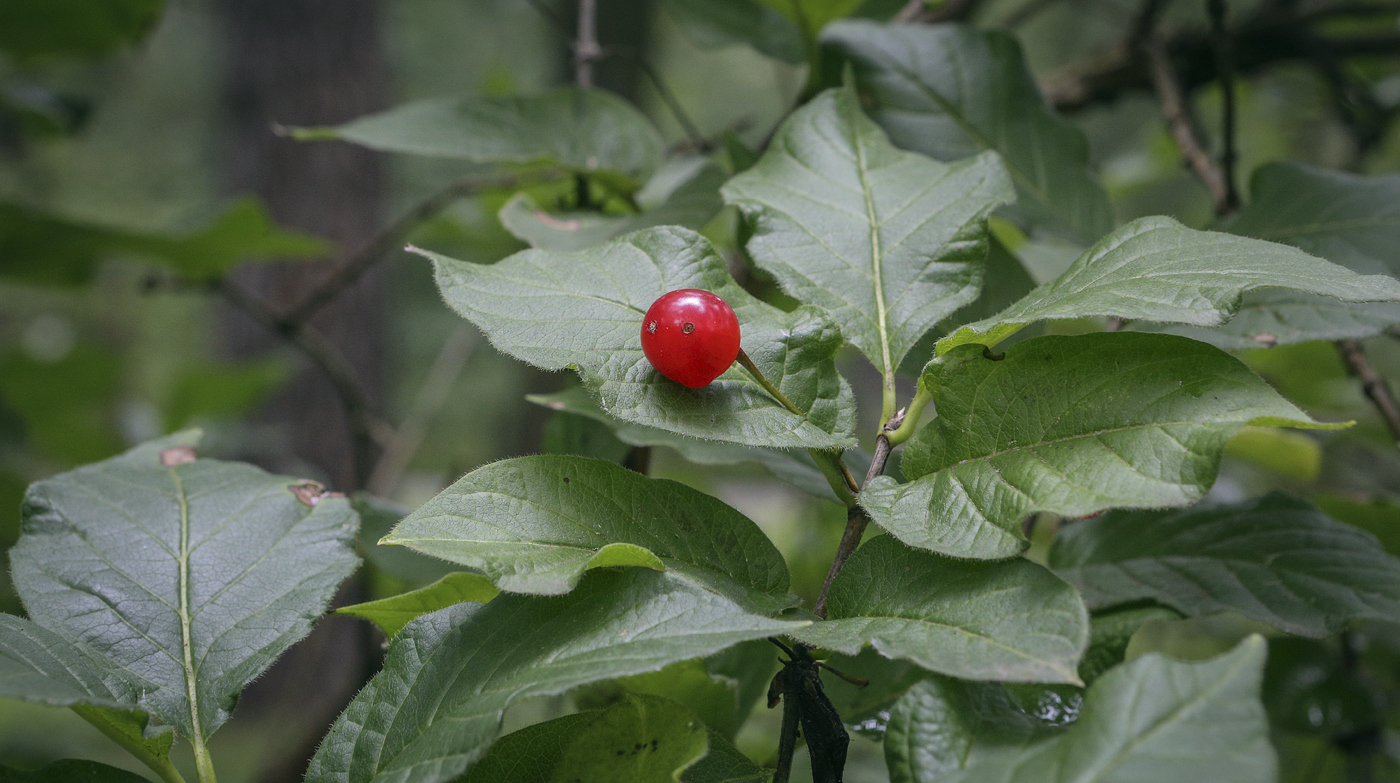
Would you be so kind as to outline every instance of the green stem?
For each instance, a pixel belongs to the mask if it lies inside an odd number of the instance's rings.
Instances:
[[[848,508],[856,505],[856,493],[859,487],[842,460],[840,451],[829,451],[817,449],[808,449],[811,455],[836,495]]]
[[[739,363],[763,388],[789,411],[799,416],[806,417],[806,413],[798,408],[770,382],[766,378],[742,348],[740,348],[736,359]]]
[[[103,711],[85,704],[74,704],[70,709],[127,751],[157,774],[163,783],[187,783],[166,756],[155,754],[142,742],[131,734],[119,730],[103,715]]]
[[[204,739],[196,737],[192,742],[198,779],[200,783],[217,783],[213,762]]]
[[[897,428],[886,433],[887,438],[892,446],[898,445],[908,439],[915,431],[923,411],[932,400],[932,392],[920,384],[915,396],[906,408],[904,418]]]

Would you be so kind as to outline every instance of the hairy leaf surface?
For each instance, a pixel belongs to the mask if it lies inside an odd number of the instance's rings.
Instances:
[[[609,462],[563,455],[541,455],[498,461],[471,472],[410,514],[383,540],[467,566],[488,575],[503,591],[552,595],[572,590],[587,568],[624,565],[678,572],[759,611],[773,611],[790,605],[787,568],[778,550],[752,521],[719,500],[674,481],[649,478]]]
[[[1078,683],[1076,665],[1088,641],[1088,613],[1074,589],[1037,564],[1020,558],[998,563],[958,561],[908,548],[889,536],[879,536],[861,546],[835,580],[828,597],[828,618],[794,634],[805,641],[853,656],[867,643],[888,658],[911,660],[926,669],[964,679]]]
[[[335,613],[359,617],[375,623],[392,639],[407,623],[420,616],[458,603],[471,602],[483,603],[491,600],[500,592],[489,578],[479,574],[467,572],[453,572],[425,587],[381,599],[339,608]]]
[[[113,672],[141,688],[137,705],[186,737],[206,737],[227,719],[237,693],[310,629],[340,583],[359,563],[351,548],[357,520],[346,498],[325,495],[319,486],[269,474],[245,464],[193,459],[194,435],[187,433],[142,445],[122,455],[32,484],[25,498],[22,537],[10,553],[15,584],[33,621],[99,655]]]
[[[703,237],[686,229],[667,227],[646,230],[576,253],[528,250],[491,265],[472,264],[424,252],[434,263],[439,288],[449,305],[481,328],[499,350],[544,369],[576,368],[606,413],[618,419],[704,439],[778,448],[833,448],[853,445],[854,404],[850,389],[836,372],[833,357],[843,340],[837,328],[812,307],[784,313],[752,297],[733,281],[720,257]],[[642,315],[661,294],[681,288],[702,288],[722,297],[734,308],[741,326],[743,347],[769,380],[807,416],[790,413],[737,365],[704,388],[690,390],[658,374],[641,351]]]
[[[1190,616],[1231,610],[1289,633],[1317,637],[1335,634],[1356,618],[1400,622],[1400,560],[1386,552],[1369,532],[1332,520],[1310,504],[1279,492],[1243,503],[1213,508],[1172,511],[1115,511],[1065,527],[1056,538],[1050,557],[1050,567],[1081,590],[1091,608],[1147,599],[1170,606]]]
[[[883,127],[895,145],[944,161],[958,160],[989,149],[1001,155],[1021,197],[1016,207],[1038,221],[1067,227],[1085,241],[1095,240],[1113,228],[1112,209],[1105,190],[1090,172],[1088,143],[1083,133],[1053,113],[1041,96],[1015,37],[1001,31],[980,31],[965,26],[883,25],[868,20],[835,23],[823,33],[823,42],[853,63],[858,85],[873,101],[872,118]]]
[[[476,762],[496,739],[504,709],[523,698],[564,692],[582,684],[659,669],[674,662],[713,653],[738,642],[793,631],[806,623],[780,621],[748,613],[733,602],[681,578],[644,569],[594,571],[569,595],[554,597],[503,594],[488,604],[461,604],[414,620],[393,640],[383,669],[358,695],[334,725],[310,764],[306,783],[438,783],[455,778]]]
[[[826,91],[792,114],[779,128],[770,147],[756,165],[723,186],[726,201],[739,207],[755,226],[748,248],[756,263],[774,275],[788,293],[831,314],[846,336],[887,376],[891,376],[909,350],[935,324],[977,297],[989,245],[985,219],[992,209],[1014,198],[1011,183],[996,155],[988,153],[949,166],[893,147],[882,130],[862,114],[854,91],[850,87]]]
[[[1189,229],[1169,217],[1144,217],[1124,226],[1094,245],[1059,277],[1043,285],[996,316],[967,325],[937,343],[940,355],[961,344],[976,343],[992,346],[1035,321],[1099,316],[1209,327],[1227,322],[1240,307],[1243,294],[1256,289],[1283,288],[1353,302],[1400,302],[1400,281],[1380,275],[1363,276],[1288,246],[1227,234]]]
[[[1151,653],[1108,672],[1090,687],[1076,720],[1064,729],[1027,712],[1000,685],[962,682],[938,676],[914,687],[892,710],[884,750],[892,783],[1093,783],[1097,781],[1132,781],[1136,783],[1267,783],[1275,779],[1277,760],[1268,739],[1268,723],[1258,696],[1267,648],[1262,638],[1254,635],[1225,655],[1199,663],[1179,662]]]
[[[1083,516],[1110,508],[1144,508],[1185,505],[1203,497],[1215,480],[1224,443],[1246,423],[1302,427],[1320,427],[1236,359],[1211,346],[1176,336],[1126,333],[1099,333],[1072,337],[1048,335],[1011,346],[1000,361],[985,357],[982,346],[964,346],[930,364],[920,382],[931,391],[938,416],[907,442],[901,464],[907,485],[883,476],[869,483],[859,498],[876,522],[909,545],[960,557],[996,558],[1014,555],[1022,546],[1021,522],[1030,512],[1047,511],[1067,516]]]

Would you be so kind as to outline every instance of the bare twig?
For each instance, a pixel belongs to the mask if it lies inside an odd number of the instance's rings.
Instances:
[[[847,523],[835,557],[817,597],[814,612],[821,617],[826,618],[828,594],[832,584],[859,545],[870,520],[868,513],[859,505],[848,507]],[[862,484],[862,488],[882,473],[893,448],[887,434],[899,428],[904,421],[908,409],[900,409],[887,422],[878,436],[870,467]]]
[[[577,38],[574,48],[574,64],[577,84],[581,87],[588,88],[593,87],[593,65],[603,54],[598,40],[596,25],[597,0],[578,0]]]
[[[384,228],[350,256],[332,275],[322,282],[284,316],[278,318],[279,324],[304,323],[348,288],[352,286],[381,259],[398,247],[414,228],[456,200],[480,192],[560,176],[562,172],[547,170],[527,175],[518,174],[466,177],[455,181],[416,204],[399,218]]]
[[[1237,159],[1236,146],[1236,100],[1232,42],[1226,28],[1227,7],[1226,0],[1206,0],[1207,9],[1211,22],[1211,29],[1215,51],[1215,59],[1222,95],[1222,122],[1223,150],[1220,163],[1221,174],[1225,187],[1224,204],[1217,204],[1217,215],[1231,214],[1239,209],[1240,201],[1235,172]]]
[[[1170,132],[1188,165],[1209,191],[1217,214],[1222,214],[1228,203],[1228,188],[1220,170],[1198,141],[1195,127],[1186,107],[1182,89],[1164,45],[1160,39],[1155,39],[1146,44],[1152,71],[1153,82]]]
[[[390,496],[398,484],[406,468],[426,437],[430,425],[443,408],[477,343],[474,328],[464,323],[450,334],[440,349],[405,418],[393,434],[373,469],[366,485],[369,492],[383,496]]]
[[[1360,380],[1363,391],[1371,401],[1385,423],[1392,437],[1400,444],[1400,407],[1388,382],[1375,369],[1368,361],[1360,340],[1338,340],[1336,345],[1349,373]]]
[[[294,345],[322,370],[342,403],[352,441],[352,462],[357,482],[362,485],[366,480],[378,446],[389,427],[372,415],[367,396],[349,363],[335,346],[319,332],[305,323],[284,321],[264,302],[227,280],[219,280],[210,287],[233,306],[253,320]]]

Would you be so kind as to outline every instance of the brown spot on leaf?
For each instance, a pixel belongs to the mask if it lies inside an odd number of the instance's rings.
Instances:
[[[306,506],[315,507],[323,498],[340,498],[345,497],[344,493],[327,491],[325,487],[317,482],[309,481],[301,484],[291,485],[289,488],[297,499]]]
[[[178,446],[163,450],[160,454],[161,465],[165,467],[171,467],[196,461],[197,455],[193,447],[187,446]]]
[[[1268,333],[1261,333],[1253,336],[1253,340],[1259,343],[1265,347],[1275,347],[1278,343],[1277,337]]]
[[[539,221],[545,225],[556,230],[569,231],[577,231],[582,227],[582,223],[577,220],[561,220],[546,212],[538,210],[534,214]]]

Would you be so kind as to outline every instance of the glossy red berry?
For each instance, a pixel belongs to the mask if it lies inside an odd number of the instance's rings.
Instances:
[[[707,291],[696,289],[680,289],[663,295],[650,306],[644,317],[641,334],[641,342],[645,356],[662,375],[691,388],[703,387],[720,375],[734,363],[740,347],[740,331],[737,318],[732,308],[721,298]]]

